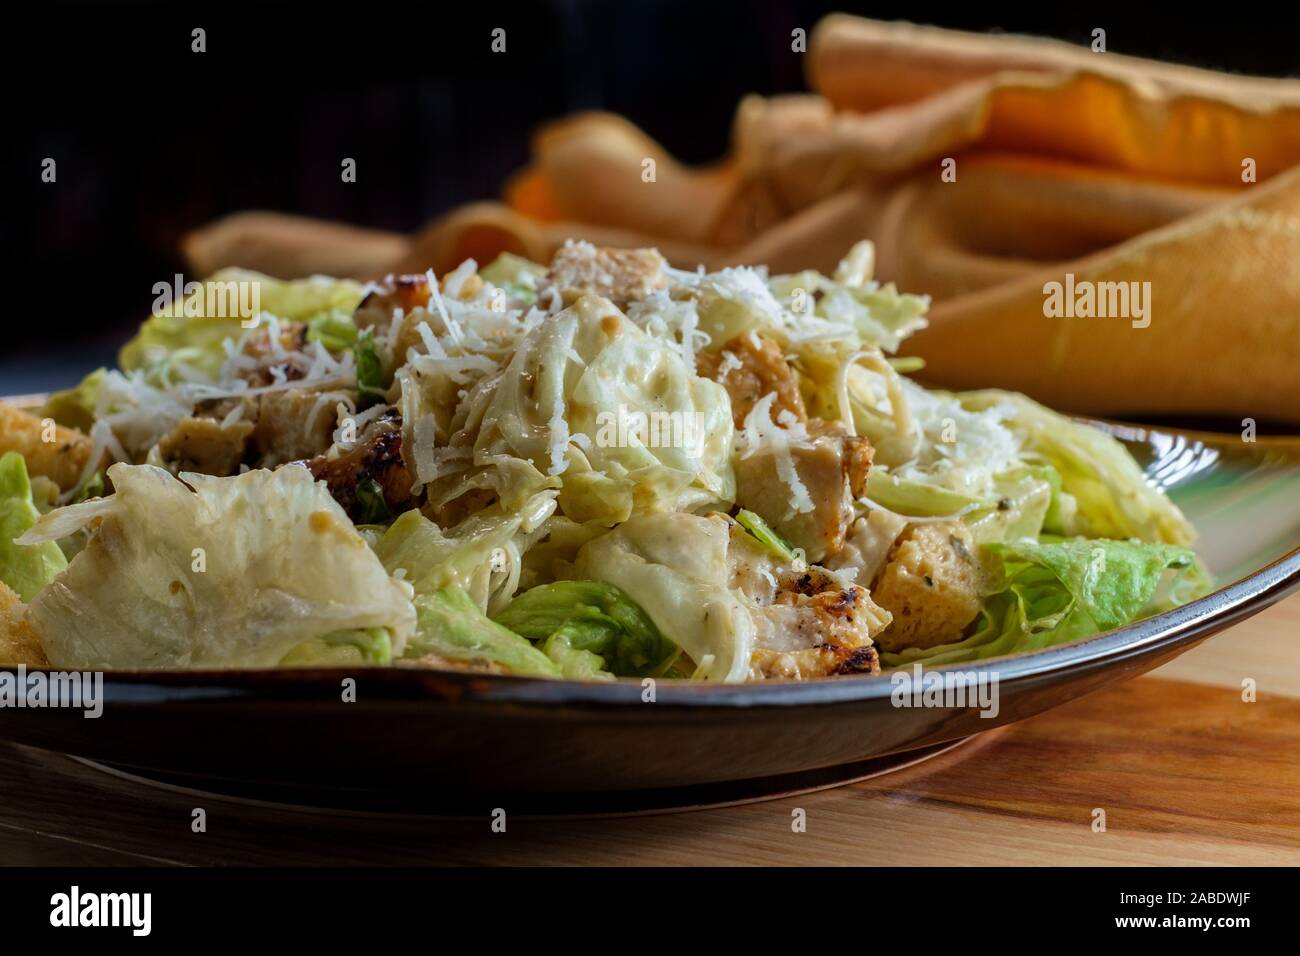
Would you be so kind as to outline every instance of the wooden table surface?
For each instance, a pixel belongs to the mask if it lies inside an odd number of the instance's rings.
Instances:
[[[714,810],[608,819],[510,819],[505,833],[493,833],[488,822],[391,819],[286,809],[178,793],[123,780],[66,758],[0,745],[0,863],[38,865],[443,863],[574,864],[1300,864],[1300,595],[1296,595],[1148,675],[991,733],[910,769],[827,791]],[[193,833],[190,814],[197,804],[207,812],[207,832]],[[1243,701],[1242,682],[1249,677],[1257,686],[1256,701]],[[804,810],[805,832],[791,827],[798,810]],[[1098,809],[1105,812],[1105,832],[1093,827]]]

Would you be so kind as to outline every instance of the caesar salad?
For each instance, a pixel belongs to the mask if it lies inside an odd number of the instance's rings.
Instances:
[[[734,682],[867,675],[903,665],[969,661],[1033,650],[1097,634],[1203,593],[1209,585],[1192,549],[1193,528],[1112,436],[1010,392],[937,392],[916,383],[923,361],[896,355],[905,337],[925,324],[928,299],[874,281],[872,245],[856,244],[832,274],[674,268],[654,249],[618,250],[569,241],[544,265],[506,253],[483,267],[471,259],[446,274],[393,275],[369,284],[319,277],[290,281],[229,269],[160,302],[118,359],[38,406],[0,405],[0,662],[84,670],[399,665],[583,680],[655,677]]]

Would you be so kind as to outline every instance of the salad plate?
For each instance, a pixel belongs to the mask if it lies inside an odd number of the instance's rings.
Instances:
[[[648,804],[710,802],[693,787],[799,788],[798,776],[897,764],[1147,670],[1285,595],[1300,582],[1300,441],[1076,419],[1004,390],[951,392],[924,386],[924,361],[896,351],[926,320],[929,299],[875,281],[871,244],[856,244],[832,274],[674,268],[659,253],[566,242],[546,265],[514,257],[362,283],[325,277],[286,280],[230,269],[161,299],[111,367],[45,399],[0,401],[0,666],[0,737],[183,785],[351,793],[359,804],[396,792],[429,805],[615,792],[660,794]]]
[[[357,683],[354,702],[340,703],[342,674],[334,669],[115,673],[105,677],[103,717],[85,720],[79,710],[0,710],[0,738],[144,773],[159,773],[198,789],[288,789],[297,802],[385,806],[400,792],[404,811],[419,810],[418,792],[427,791],[430,811],[448,805],[438,788],[452,788],[456,808],[544,796],[553,812],[564,794],[594,794],[617,791],[659,791],[797,774],[924,748],[991,730],[1152,669],[1300,588],[1300,440],[1262,440],[1098,422],[1126,443],[1151,479],[1167,490],[1201,532],[1198,549],[1223,587],[1189,604],[1086,640],[1010,657],[935,668],[997,676],[998,713],[984,718],[977,707],[897,707],[897,686],[888,674],[813,682],[722,685],[659,681],[652,703],[639,680],[599,684],[409,669],[376,669],[348,673]]]

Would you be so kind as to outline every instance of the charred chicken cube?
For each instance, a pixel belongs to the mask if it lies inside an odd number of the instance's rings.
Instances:
[[[335,449],[311,459],[307,464],[315,477],[326,482],[333,496],[355,521],[363,522],[375,519],[369,510],[377,504],[368,495],[376,492],[382,496],[384,506],[393,513],[410,508],[412,480],[401,454],[401,419],[396,409],[388,408],[378,417],[366,423],[350,449]]]

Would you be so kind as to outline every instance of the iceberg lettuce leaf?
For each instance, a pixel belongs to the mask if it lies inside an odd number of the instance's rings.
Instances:
[[[300,465],[224,478],[185,473],[179,478],[156,466],[116,464],[107,472],[115,495],[57,509],[43,516],[23,537],[23,543],[51,542],[94,524],[89,540],[63,573],[32,602],[29,613],[55,666],[83,669],[275,666],[299,644],[337,632],[381,628],[390,632],[394,654],[399,652],[416,625],[409,585],[391,578],[326,488]]]
[[[643,676],[656,671],[678,652],[678,648],[664,637],[650,617],[630,598],[614,585],[592,581],[562,581],[533,588],[520,594],[502,611],[493,617],[498,623],[542,646],[555,659],[560,648],[564,654],[558,659],[564,668],[564,659],[578,652],[593,655],[601,668],[619,676]]]
[[[901,478],[883,469],[878,469],[870,475],[867,492],[871,500],[890,510],[903,515],[931,517],[954,515],[981,503],[984,499],[923,481]]]
[[[25,546],[13,541],[29,530],[41,516],[35,504],[24,458],[18,452],[9,452],[0,457],[0,580],[27,602],[32,601],[42,589],[67,568],[67,561],[55,540]]]
[[[913,648],[882,654],[882,662],[891,668],[921,661],[933,665],[974,660],[1041,649],[1114,629],[1161,609],[1164,604],[1183,603],[1208,591],[1210,583],[1189,548],[1122,540],[1045,537],[1037,542],[1025,540],[986,546],[984,550],[997,566],[993,592],[987,600],[975,633],[962,640],[925,649]],[[1162,585],[1169,587],[1161,600]]]
[[[587,295],[526,335],[506,370],[471,415],[485,422],[474,443],[477,461],[502,456],[519,458],[563,481],[559,499],[561,510],[575,521],[598,520],[610,525],[636,513],[687,510],[734,498],[734,476],[731,465],[733,429],[728,395],[720,384],[693,375],[677,348],[637,327],[606,299]]]
[[[392,662],[392,642],[390,633],[385,628],[369,628],[334,632],[305,642],[292,649],[280,662],[281,666],[315,667],[344,666],[356,664],[386,665]]]
[[[662,634],[668,635],[698,666],[700,677],[733,682],[747,679],[756,629],[748,607],[730,584],[728,557],[730,534],[727,521],[684,513],[662,513],[635,517],[612,531],[587,543],[579,551],[574,573],[580,578],[613,584],[646,612]],[[756,542],[754,552],[762,553]]]
[[[523,637],[487,617],[476,602],[462,589],[453,585],[415,597],[418,625],[415,634],[407,645],[404,655],[408,659],[431,655],[463,663],[486,662],[496,664],[517,675],[555,678],[565,676],[557,663]]]
[[[513,513],[497,507],[487,508],[471,515],[452,528],[445,530],[416,510],[409,510],[400,515],[374,545],[375,553],[390,573],[403,576],[421,596],[452,586],[465,591],[481,609],[496,611],[514,591],[519,572],[519,550],[513,544],[524,528],[536,528],[553,510],[553,492],[546,492],[535,496]]]
[[[1006,423],[1024,436],[1024,453],[1045,460],[1059,476],[1061,484],[1047,519],[1049,528],[1058,525],[1064,534],[1093,538],[1138,539],[1143,541],[1189,546],[1195,538],[1195,530],[1172,501],[1148,482],[1141,468],[1121,442],[1105,432],[1052,411],[1021,395],[993,390],[961,394],[962,405],[971,408],[1002,406],[1010,410]]]
[[[243,269],[224,269],[213,275],[181,301],[156,310],[118,354],[122,371],[143,370],[154,383],[166,379],[171,365],[177,361],[213,380],[227,357],[222,344],[228,339],[238,340],[245,329],[243,324],[256,318],[246,314],[251,306],[282,319],[309,323],[326,313],[337,311],[350,315],[362,299],[363,286],[351,280],[320,277],[285,281]]]
[[[531,305],[537,301],[537,283],[546,273],[546,267],[505,251],[479,272],[480,277],[495,286],[504,290],[510,298]]]

